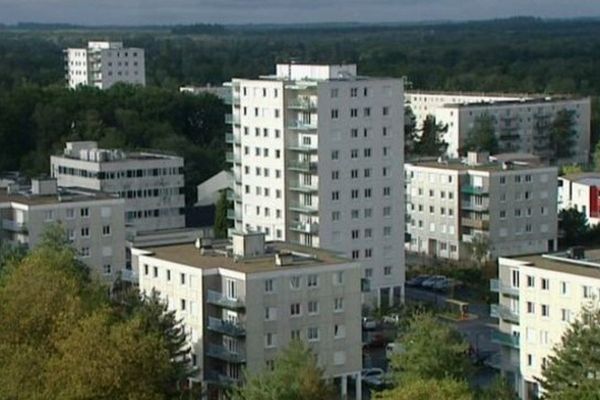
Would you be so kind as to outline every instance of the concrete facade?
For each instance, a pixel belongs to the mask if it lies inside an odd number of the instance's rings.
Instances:
[[[552,158],[548,140],[551,123],[559,110],[569,110],[574,112],[575,143],[573,149],[574,154],[572,158],[558,160],[559,164],[585,163],[589,161],[591,121],[591,98],[551,97],[524,95],[507,95],[430,92],[406,92],[406,105],[410,106],[416,117],[419,126],[427,115],[434,115],[437,121],[448,125],[448,130],[443,139],[448,143],[447,155],[452,158],[458,157],[466,139],[477,118],[483,115],[488,115],[492,117],[501,152],[515,152],[535,154],[545,160]]]
[[[88,42],[87,48],[70,48],[64,50],[65,58],[66,82],[71,89],[80,86],[92,86],[102,89],[107,89],[119,82],[145,86],[146,82],[145,73],[145,57],[144,50],[140,48],[124,48],[122,42]]]
[[[93,274],[108,282],[113,282],[116,276],[125,269],[125,243],[124,200],[117,197],[94,191],[79,188],[57,189],[55,180],[34,180],[32,188],[23,189],[10,186],[6,189],[0,189],[0,214],[2,222],[0,233],[0,240],[13,245],[23,245],[31,249],[37,245],[48,226],[58,223],[65,229],[68,238],[77,252],[80,260],[90,267]]]
[[[267,368],[272,368],[274,358],[293,338],[305,341],[318,358],[318,362],[328,378],[356,377],[360,389],[360,373],[362,366],[361,316],[359,311],[361,304],[361,272],[359,263],[337,256],[334,252],[280,242],[265,243],[262,233],[242,236],[234,235],[233,249],[211,245],[206,247],[184,244],[132,250],[134,263],[140,271],[139,283],[142,291],[158,290],[161,296],[183,321],[193,350],[193,361],[202,372],[199,377],[208,387],[209,399],[218,397],[222,389],[243,383],[243,369],[255,373]]]
[[[232,149],[226,156],[231,163],[235,184],[231,198],[236,204],[230,216],[235,222],[235,231],[263,231],[268,239],[288,241],[302,245],[333,249],[361,262],[372,289],[366,302],[401,302],[405,271],[402,245],[404,239],[403,204],[403,82],[397,79],[366,78],[356,75],[356,65],[319,65],[279,64],[274,75],[254,80],[235,79],[231,82],[232,96],[232,113],[227,118],[232,127],[226,138]]]
[[[407,188],[407,231],[410,235],[410,241],[406,246],[407,250],[432,256],[457,260],[471,258],[471,244],[477,237],[485,237],[489,242],[490,257],[494,259],[500,256],[527,254],[539,252],[554,251],[557,245],[557,205],[556,194],[551,188],[557,176],[557,168],[544,166],[524,155],[499,155],[491,158],[486,154],[469,153],[468,160],[446,160],[409,163],[405,165]],[[518,159],[527,161],[513,161]]]

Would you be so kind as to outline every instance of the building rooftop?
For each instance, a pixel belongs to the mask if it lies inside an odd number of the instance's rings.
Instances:
[[[497,172],[515,170],[527,170],[545,167],[540,161],[538,157],[532,155],[517,153],[506,153],[489,157],[486,161],[478,163],[469,163],[466,158],[460,159],[452,159],[430,160],[411,162],[407,163],[419,167],[423,167],[448,170],[461,171],[472,171]]]
[[[17,203],[31,206],[64,203],[71,203],[93,201],[118,199],[118,195],[113,195],[103,192],[85,189],[73,188],[58,188],[56,194],[33,194],[29,188],[23,189],[10,193],[10,189],[6,188],[0,188],[0,203]]]
[[[513,259],[528,263],[537,268],[553,271],[583,276],[593,278],[600,279],[600,249],[590,249],[585,251],[584,259],[579,259],[569,258],[566,252],[543,255],[535,255],[515,257]]]
[[[215,251],[202,255],[200,250],[192,243],[153,247],[149,247],[141,249],[153,257],[163,260],[202,269],[225,268],[245,273],[252,273],[265,272],[280,269],[302,268],[348,263],[352,261],[332,251],[282,242],[267,242],[267,253],[259,256],[236,259],[232,256],[226,255],[225,251]],[[292,253],[292,262],[283,266],[276,265],[275,258],[276,253]]]
[[[600,172],[582,172],[580,173],[575,173],[566,175],[561,177],[563,179],[585,185],[590,186],[600,186]]]
[[[525,105],[533,105],[558,103],[560,102],[587,99],[583,97],[573,96],[568,96],[564,96],[525,98],[510,100],[502,100],[502,99],[491,101],[485,101],[465,103],[447,103],[442,106],[445,108],[471,108],[491,106],[502,106]]]
[[[527,99],[532,98],[541,97],[542,95],[535,94],[521,93],[512,93],[490,92],[480,92],[446,91],[424,90],[407,90],[406,94],[411,96],[418,95],[426,95],[449,96],[477,97],[484,97],[504,99],[513,99],[515,100],[523,98]]]
[[[67,142],[62,154],[56,157],[63,157],[77,160],[93,162],[116,162],[128,160],[145,160],[168,159],[173,159],[182,158],[174,154],[162,151],[150,150],[128,152],[118,149],[106,149],[98,148],[97,142],[91,141],[81,141],[77,142]]]

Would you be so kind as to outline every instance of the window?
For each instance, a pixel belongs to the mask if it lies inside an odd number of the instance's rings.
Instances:
[[[384,187],[383,190],[383,196],[390,196],[391,192],[391,188],[389,187]]]
[[[335,221],[339,221],[340,217],[340,212],[338,211],[333,211],[332,214],[332,220]]]
[[[81,208],[80,211],[80,216],[83,217],[89,217],[89,208]]]
[[[533,302],[529,302],[529,300],[526,305],[527,307],[527,312],[528,314],[532,314],[535,313],[535,304]]]
[[[294,340],[299,340],[301,339],[300,330],[291,330],[291,339]]]
[[[180,283],[181,285],[185,285],[186,281],[186,275],[184,273],[180,273]]]
[[[544,317],[549,317],[549,305],[542,304],[541,307],[541,315]]]
[[[300,289],[301,279],[299,276],[295,276],[290,278],[290,285],[291,289]]]
[[[388,217],[391,216],[391,206],[386,206],[384,207],[383,208],[383,215],[384,217]]]
[[[309,327],[307,333],[307,339],[309,342],[314,341],[318,341],[319,339],[319,331],[318,327]]]
[[[528,288],[532,288],[535,287],[535,278],[532,276],[528,275],[527,278],[527,286]]]
[[[367,248],[366,250],[365,248],[365,258],[371,258],[372,256],[372,250],[371,248]]]
[[[370,117],[370,109],[369,107],[365,107],[363,111],[364,113],[364,117]]]
[[[81,229],[81,237],[86,238],[88,238],[90,236],[89,227],[84,227],[82,228]]]
[[[106,225],[102,227],[102,232],[104,236],[109,236],[111,233],[111,229],[110,225]]]
[[[365,148],[364,151],[364,157],[369,158],[367,157],[371,157],[371,148]]]
[[[364,211],[364,217],[367,218],[371,218],[372,216],[372,208],[365,208]]]
[[[371,238],[372,236],[372,229],[370,228],[365,228],[364,233],[364,237],[367,238]]]
[[[112,268],[110,264],[104,264],[103,267],[103,273],[106,275],[110,275],[112,272]]]
[[[333,171],[332,172],[332,180],[338,180],[339,178],[339,171],[337,170]]]
[[[334,327],[334,338],[336,339],[340,339],[345,337],[345,326],[340,324],[335,324]]]
[[[270,321],[276,320],[277,318],[276,313],[277,309],[274,307],[265,307],[265,320]]]
[[[570,323],[571,319],[571,315],[570,310],[566,309],[561,309],[561,321],[564,322]]]
[[[384,106],[382,110],[382,114],[385,116],[389,115],[389,107],[385,106]]]
[[[187,310],[186,309],[186,301],[185,299],[181,299],[180,302],[180,309],[183,311]]]
[[[588,299],[592,298],[593,296],[593,290],[591,286],[588,286],[584,285],[583,287],[582,285],[583,293],[583,298]]]
[[[352,129],[351,130],[351,138],[355,138],[358,137],[358,129],[354,128]]]
[[[148,275],[149,271],[149,267],[148,264],[144,264],[144,275]]]
[[[353,97],[357,97],[358,89],[359,88],[351,88],[350,91],[350,96]]]
[[[339,312],[343,311],[343,298],[341,297],[339,297],[334,299],[334,312]]]
[[[352,169],[351,172],[351,178],[353,179],[358,178],[358,169]]]
[[[319,310],[319,305],[317,301],[313,300],[312,300],[308,302],[308,313],[309,315],[313,315],[318,314]]]
[[[561,295],[566,296],[569,294],[569,286],[568,282],[562,281],[561,280],[560,287],[560,291]]]
[[[541,286],[542,290],[549,290],[549,280],[545,278],[542,278],[541,281]]]
[[[384,275],[387,276],[391,275],[392,271],[392,267],[390,266],[384,266]]]
[[[66,212],[66,217],[67,219],[71,219],[75,218],[75,213],[74,209],[67,209]]]
[[[338,160],[339,158],[339,151],[337,150],[332,150],[331,155],[331,159],[334,160]]]
[[[153,269],[153,277],[156,278],[158,277],[158,267],[154,266]]]
[[[350,117],[354,118],[358,116],[358,109],[356,108],[351,108],[350,111]]]
[[[301,315],[301,307],[300,303],[294,303],[290,305],[290,315],[293,316],[297,316]]]
[[[269,280],[265,280],[265,293],[273,293],[273,280],[271,279],[267,279]]]
[[[339,191],[333,191],[332,194],[332,200],[337,201],[335,200],[339,200]]]
[[[318,276],[313,274],[307,276],[307,287],[312,288],[318,287]]]
[[[334,285],[338,286],[343,284],[344,279],[344,275],[343,271],[339,271],[333,274],[333,281]]]
[[[270,348],[276,347],[276,334],[270,333],[266,333],[265,336],[265,347]]]
[[[166,271],[166,277],[167,281],[171,281],[171,272],[168,268]]]
[[[332,109],[331,112],[331,118],[333,119],[337,119],[339,116],[338,109]]]
[[[331,91],[331,98],[337,98],[338,96],[339,91],[338,88],[332,88]]]
[[[358,158],[358,149],[351,149],[350,155],[352,159]]]
[[[360,231],[357,229],[355,229],[351,231],[351,238],[354,239],[358,239],[360,235],[359,234]]]

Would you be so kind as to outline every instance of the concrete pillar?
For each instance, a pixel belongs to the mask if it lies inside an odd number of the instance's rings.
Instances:
[[[342,400],[346,400],[347,398],[347,388],[348,384],[347,379],[347,375],[343,375],[341,378],[341,398]]]
[[[355,399],[358,400],[362,400],[362,383],[361,374],[360,372],[356,374],[355,381],[355,391],[356,395]]]

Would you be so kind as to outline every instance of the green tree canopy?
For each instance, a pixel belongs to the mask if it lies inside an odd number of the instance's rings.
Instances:
[[[415,154],[423,156],[430,156],[437,157],[445,153],[448,145],[444,140],[443,135],[448,131],[448,126],[437,122],[435,116],[428,114],[423,123],[420,136],[415,144]]]
[[[402,381],[400,385],[392,389],[377,393],[375,393],[374,399],[377,400],[473,400],[473,396],[467,383],[463,381],[459,381],[447,378],[438,379],[411,378]]]
[[[293,340],[276,358],[273,370],[266,370],[256,374],[248,373],[246,379],[246,383],[243,387],[236,390],[233,395],[233,400],[303,400],[307,399],[328,400],[335,398],[335,389],[323,379],[323,371],[318,367],[315,355],[301,341]]]
[[[415,147],[417,135],[417,123],[415,114],[410,106],[405,106],[404,111],[404,151],[405,155],[413,154]]]
[[[458,331],[449,325],[442,322],[430,313],[420,313],[413,316],[405,332],[400,335],[398,340],[406,351],[394,355],[391,361],[391,365],[395,380],[401,382],[414,378],[431,379],[443,379],[447,378],[460,380],[468,378],[472,371],[471,364],[467,353],[469,346]]]
[[[586,215],[574,208],[567,209],[564,209],[559,212],[559,225],[563,243],[567,245],[576,244],[585,238],[589,230],[588,221]]]
[[[557,112],[552,122],[550,129],[550,144],[553,154],[553,161],[572,157],[575,153],[574,147],[576,143],[575,137],[577,133],[574,128],[575,124],[575,111],[563,109]]]
[[[216,238],[227,238],[227,229],[229,228],[229,224],[227,216],[228,209],[232,207],[231,202],[227,200],[227,190],[222,190],[220,196],[215,207],[215,212],[214,233]]]
[[[573,399],[590,400],[599,398],[598,376],[600,369],[600,310],[584,308],[579,318],[571,324],[562,337],[560,343],[554,349],[553,354],[548,357],[547,365],[543,370],[540,382],[545,391],[544,399],[553,400]]]
[[[473,128],[471,128],[463,145],[461,152],[465,153],[469,151],[488,152],[491,154],[496,154],[499,150],[499,146],[498,139],[496,135],[495,125],[495,121],[494,117],[486,113],[475,117]]]

